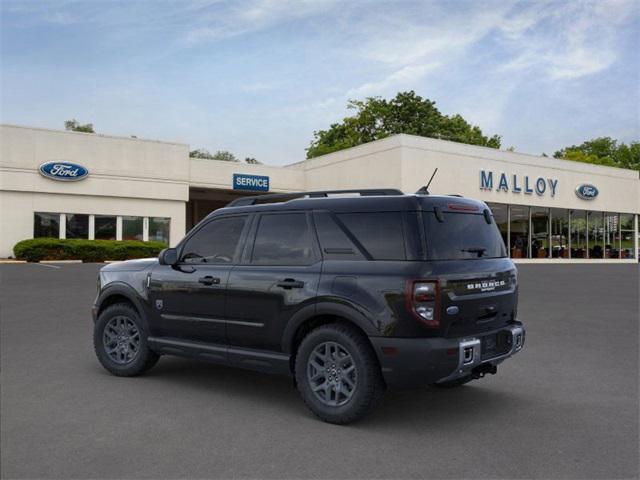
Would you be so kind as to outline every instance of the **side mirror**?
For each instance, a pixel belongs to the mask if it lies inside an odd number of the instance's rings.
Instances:
[[[173,248],[166,248],[161,251],[158,257],[160,265],[167,265],[174,266],[178,261],[178,254],[177,249]]]

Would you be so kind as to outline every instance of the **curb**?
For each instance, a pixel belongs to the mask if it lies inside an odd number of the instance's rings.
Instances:
[[[27,261],[23,260],[4,259],[0,259],[0,264],[20,264],[27,263]]]

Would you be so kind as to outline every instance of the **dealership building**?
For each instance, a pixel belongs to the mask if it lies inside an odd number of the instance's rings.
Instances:
[[[241,196],[265,193],[347,189],[394,188],[413,193],[427,182],[437,167],[437,172],[429,189],[432,194],[455,194],[484,201],[490,206],[511,256],[521,262],[638,262],[638,215],[640,211],[640,179],[637,171],[567,161],[408,135],[396,135],[360,146],[281,167],[189,158],[189,146],[181,143],[52,130],[0,124],[0,259],[13,256],[12,247],[20,240],[37,237],[159,240],[174,246],[190,228],[210,212]]]

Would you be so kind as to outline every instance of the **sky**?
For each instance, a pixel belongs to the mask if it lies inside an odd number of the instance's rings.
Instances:
[[[422,1],[418,2],[269,0],[232,1],[73,1],[0,0],[1,82],[1,122],[62,130],[67,119],[93,123],[98,133],[189,143],[192,149],[229,150],[239,158],[254,157],[266,164],[283,165],[303,160],[314,133],[351,114],[346,101],[372,96],[393,97],[399,91],[411,90],[434,101],[443,114],[460,114],[488,135],[501,134],[503,147],[530,154],[549,153],[597,136],[609,136],[627,142],[640,139],[640,1]]]

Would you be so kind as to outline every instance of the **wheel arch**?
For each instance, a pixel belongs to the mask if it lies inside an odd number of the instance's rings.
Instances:
[[[297,349],[303,338],[312,330],[322,325],[334,323],[348,325],[361,333],[373,349],[375,349],[369,338],[370,335],[375,335],[377,332],[372,323],[361,313],[352,308],[336,304],[329,303],[325,304],[316,304],[305,308],[298,312],[292,318],[285,329],[282,342],[282,350],[286,353],[290,354],[290,366],[292,373],[294,369]]]
[[[133,307],[141,318],[146,318],[145,311],[133,288],[130,287],[125,284],[119,284],[108,285],[100,294],[97,302],[98,309],[96,318],[109,306],[119,303],[127,303]]]

